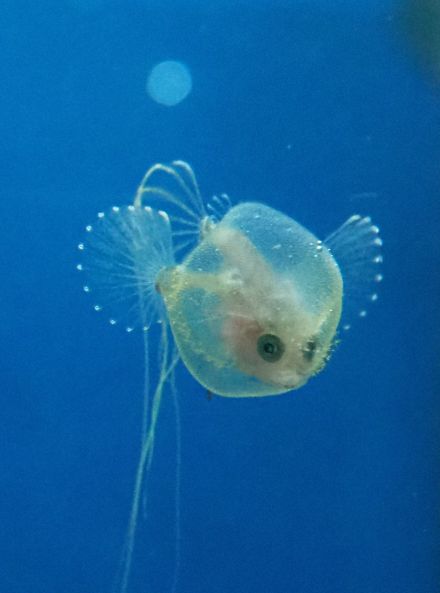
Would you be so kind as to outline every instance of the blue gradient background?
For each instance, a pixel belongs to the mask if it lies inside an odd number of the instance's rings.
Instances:
[[[213,2],[205,3],[62,0],[35,2],[4,0],[1,6],[0,68],[1,274],[0,341],[0,593],[110,593],[119,561],[138,453],[143,370],[141,340],[108,327],[90,307],[79,286],[76,246],[98,210],[129,202],[145,169],[154,162],[182,158],[192,163],[204,194],[226,191],[236,200],[260,200],[289,214],[322,237],[354,212],[370,214],[383,231],[385,263],[381,298],[366,320],[343,340],[325,371],[301,390],[284,396],[254,400],[207,399],[204,392],[182,367],[178,372],[182,427],[182,555],[178,593],[439,593],[439,502],[439,273],[440,91],[419,66],[399,25],[398,6],[390,2]],[[169,592],[173,573],[173,503],[175,444],[172,404],[166,400],[159,421],[157,444],[150,482],[149,518],[142,523],[137,542],[130,593]],[[151,102],[144,89],[149,69],[162,59],[182,59],[193,73],[193,92],[182,104],[170,109]]]

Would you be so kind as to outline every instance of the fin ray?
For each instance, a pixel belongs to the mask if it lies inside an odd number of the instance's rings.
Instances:
[[[192,229],[192,236],[191,245],[195,245],[199,237],[200,222],[206,217],[206,211],[194,172],[189,164],[183,161],[174,161],[169,164],[157,163],[148,169],[140,184],[135,197],[135,206],[150,205],[156,208],[165,208],[172,222],[173,231],[178,231],[183,227]],[[183,242],[176,236],[176,246]]]

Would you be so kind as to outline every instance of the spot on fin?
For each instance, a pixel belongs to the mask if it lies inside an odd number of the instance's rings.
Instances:
[[[340,268],[343,280],[344,292],[343,309],[340,327],[344,330],[350,329],[356,318],[362,318],[367,316],[369,305],[377,300],[379,285],[383,279],[382,268],[383,259],[382,250],[383,243],[380,234],[379,228],[373,224],[370,217],[363,217],[359,215],[353,215],[340,227],[325,240],[325,244],[332,254]]]
[[[155,289],[155,280],[159,271],[165,267],[174,265],[174,260],[171,231],[169,219],[165,212],[153,210],[150,206],[138,207],[132,206],[122,207],[115,206],[107,213],[100,212],[95,223],[86,227],[86,239],[77,246],[82,259],[75,268],[84,276],[83,289],[91,298],[94,309],[112,325],[121,325],[129,333],[138,327],[146,331],[151,324],[162,316],[162,299]]]

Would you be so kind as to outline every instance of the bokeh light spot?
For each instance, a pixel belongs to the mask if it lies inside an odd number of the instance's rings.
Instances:
[[[174,106],[184,100],[191,91],[192,87],[192,78],[189,70],[183,63],[169,60],[161,62],[154,66],[148,77],[147,84],[147,91],[150,97],[156,102],[166,106]]]

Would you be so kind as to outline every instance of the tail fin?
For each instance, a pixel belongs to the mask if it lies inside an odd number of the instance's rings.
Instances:
[[[104,315],[111,325],[121,325],[129,332],[141,327],[145,332],[153,322],[163,318],[163,302],[155,287],[156,277],[160,270],[175,263],[173,251],[172,236],[168,215],[164,211],[154,210],[148,206],[130,206],[122,207],[114,206],[108,213],[100,212],[94,225],[88,225],[86,229],[87,235],[86,240],[78,245],[82,259],[76,268],[86,277],[82,289],[92,297],[94,309]]]

